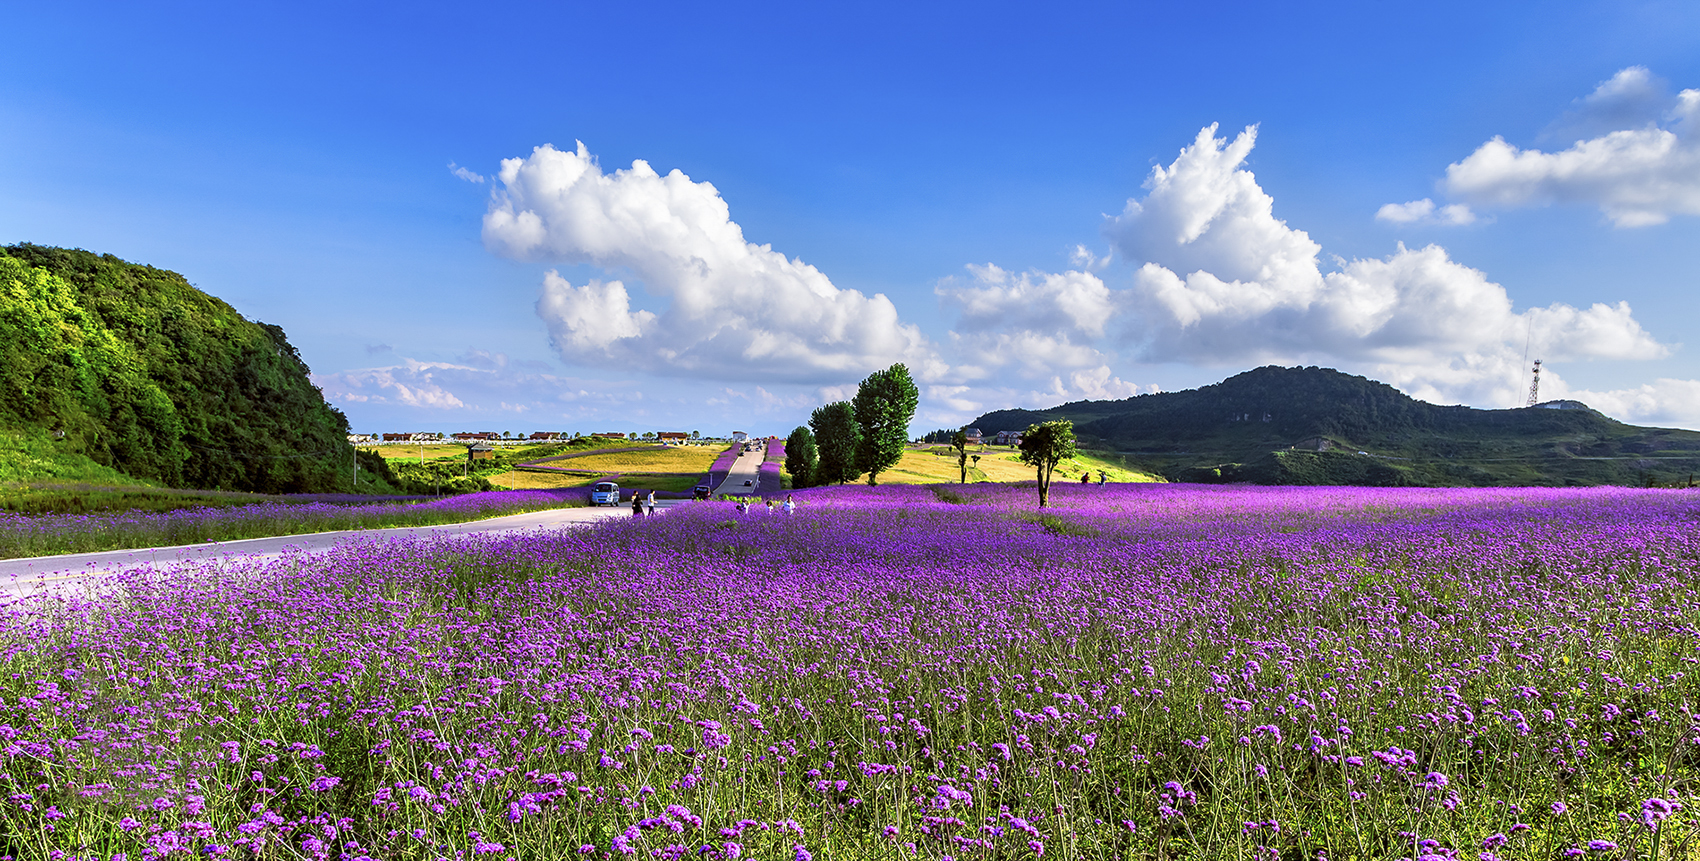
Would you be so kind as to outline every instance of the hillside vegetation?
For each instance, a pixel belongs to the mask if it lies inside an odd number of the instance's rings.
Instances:
[[[1483,410],[1460,406],[1437,406],[1416,400],[1383,383],[1322,368],[1270,367],[1252,370],[1197,390],[1142,395],[1118,401],[1080,401],[1041,411],[1007,410],[984,414],[974,424],[989,434],[1057,418],[1072,419],[1084,444],[1119,452],[1131,462],[1175,480],[1275,484],[1514,486],[1683,484],[1700,471],[1700,432],[1624,425],[1574,401],[1534,408]]]
[[[327,404],[308,378],[308,368],[277,326],[249,321],[225,303],[193,287],[177,273],[89,252],[22,244],[0,249],[0,447],[30,455],[3,478],[12,481],[40,479],[107,480],[119,475],[165,486],[277,493],[319,493],[350,489],[352,458],[345,416]],[[361,491],[387,491],[362,484]]]

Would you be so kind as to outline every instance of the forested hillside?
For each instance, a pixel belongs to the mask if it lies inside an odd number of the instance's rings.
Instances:
[[[1057,418],[1070,418],[1086,444],[1123,454],[1130,463],[1178,480],[1237,481],[1272,484],[1449,485],[1681,484],[1700,469],[1700,432],[1626,425],[1572,401],[1538,407],[1495,410],[1435,405],[1413,399],[1387,384],[1323,368],[1284,368],[1269,365],[1194,390],[1149,394],[1116,401],[1081,401],[1039,411],[1007,410],[984,414],[974,424],[987,434]]]
[[[0,430],[66,457],[80,456],[130,476],[172,486],[280,493],[348,490],[352,453],[344,414],[328,405],[308,378],[308,369],[279,327],[247,320],[227,304],[193,287],[181,274],[95,253],[23,244],[0,248]]]

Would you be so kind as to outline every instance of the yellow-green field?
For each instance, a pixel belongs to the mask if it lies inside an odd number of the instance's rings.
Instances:
[[[898,464],[879,474],[880,484],[928,484],[957,482],[961,478],[954,450],[943,445],[917,449],[906,449]],[[1033,480],[1036,475],[1034,468],[1018,462],[1019,453],[1012,449],[987,449],[969,451],[980,456],[979,464],[969,461],[968,482],[987,481],[1001,483]],[[1090,470],[1091,480],[1096,483],[1099,469],[1107,472],[1109,482],[1136,483],[1159,481],[1155,476],[1131,470],[1099,457],[1083,454],[1058,465],[1053,477],[1056,481],[1077,481],[1083,471]]]
[[[415,444],[411,445],[398,443],[370,446],[361,446],[361,449],[373,451],[388,460],[419,462],[422,450],[425,461],[443,459],[466,459],[466,448],[460,444],[426,444],[422,446]]]
[[[690,446],[660,450],[597,454],[549,462],[542,465],[558,469],[605,473],[705,473],[723,449],[710,446]]]
[[[484,476],[495,486],[502,489],[554,489],[580,487],[585,486],[597,480],[598,476],[565,474],[514,470],[494,475]]]

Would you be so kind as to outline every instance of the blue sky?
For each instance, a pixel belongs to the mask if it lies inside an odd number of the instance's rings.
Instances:
[[[6,4],[7,50],[0,53],[0,241],[83,247],[175,270],[253,318],[282,325],[357,430],[787,430],[876,367],[905,360],[923,382],[918,428],[953,426],[989,409],[1192,387],[1265,363],[1326,365],[1384,380],[1433,402],[1510,407],[1525,390],[1523,343],[1547,363],[1543,395],[1578,397],[1623,420],[1700,428],[1695,289],[1700,271],[1700,145],[1700,6],[1666,3],[982,5],[517,5]]]

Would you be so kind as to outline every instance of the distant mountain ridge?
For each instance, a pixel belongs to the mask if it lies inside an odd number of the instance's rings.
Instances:
[[[349,489],[353,450],[347,440],[348,422],[309,381],[307,367],[279,327],[247,320],[230,305],[193,287],[180,274],[85,251],[24,244],[0,247],[0,430],[62,458],[83,458],[129,476],[177,487],[265,492],[335,492]]]
[[[1339,484],[1463,486],[1672,483],[1700,472],[1700,432],[1625,425],[1574,401],[1557,401],[1530,408],[1495,410],[1433,405],[1414,399],[1383,383],[1325,368],[1265,366],[1194,390],[1148,394],[1116,401],[1079,401],[1044,410],[1002,410],[981,415],[973,424],[987,434],[1058,418],[1070,418],[1085,444],[1122,453],[1130,462],[1177,480],[1236,481],[1270,484]]]

